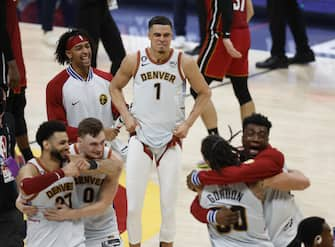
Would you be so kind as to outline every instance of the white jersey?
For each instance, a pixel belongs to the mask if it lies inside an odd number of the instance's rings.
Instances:
[[[171,140],[173,131],[176,125],[184,121],[185,117],[185,107],[184,102],[186,86],[185,80],[181,66],[181,59],[182,53],[171,49],[170,58],[163,64],[156,64],[150,57],[148,53],[148,49],[138,50],[138,69],[134,75],[133,98],[132,114],[139,123],[140,127],[136,130],[137,136],[142,143],[154,148],[159,148],[165,145]]]
[[[88,241],[96,239],[102,239],[108,237],[115,236],[119,236],[116,214],[112,204],[104,213],[96,216],[86,217],[84,218],[85,232],[85,236]],[[83,175],[75,178],[76,188],[78,196],[79,203],[81,207],[86,206],[99,200],[99,196],[100,190],[106,176],[105,174],[99,174],[97,175]],[[70,154],[79,154],[77,143],[70,145]],[[110,158],[112,153],[110,148],[105,148],[104,150],[103,159]]]
[[[53,247],[66,246],[64,247],[84,246],[84,228],[82,220],[70,221],[63,221],[59,222],[55,221],[49,221],[43,217],[43,210],[49,208],[55,208],[56,203],[66,203],[70,208],[78,208],[78,200],[75,188],[75,183],[73,177],[63,177],[52,184],[40,192],[30,201],[31,205],[35,206],[39,209],[37,214],[31,217],[28,217],[27,224],[27,230],[26,247]],[[45,174],[47,171],[38,159],[32,159],[28,162],[35,166],[41,175]]]
[[[200,198],[200,205],[205,208],[216,208],[224,206],[228,207],[235,211],[239,211],[240,219],[237,225],[225,226],[221,226],[213,224],[208,224],[208,229],[212,246],[217,247],[245,247],[249,246],[260,247],[271,247],[275,246],[271,243],[270,238],[266,229],[262,203],[245,184],[240,183],[221,186],[215,185],[205,186]]]
[[[303,218],[301,213],[294,200],[294,196],[288,192],[284,192],[276,190],[271,189],[267,189],[265,193],[264,210],[266,223],[269,233],[271,239],[275,247],[279,247],[286,246],[293,240],[297,232],[298,225]]]
[[[110,82],[102,71],[91,69],[87,81],[85,81],[69,66],[66,71],[70,75],[64,83],[62,89],[63,103],[66,113],[67,121],[69,126],[77,127],[80,121],[88,117],[93,117],[98,119],[107,127],[111,127],[114,122],[112,114],[112,104],[111,97],[109,93],[109,88]]]

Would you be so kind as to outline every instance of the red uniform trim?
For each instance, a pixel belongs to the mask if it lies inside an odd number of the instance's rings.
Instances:
[[[174,50],[174,49],[171,48],[169,52],[169,54],[168,58],[167,58],[164,60],[160,62],[155,62],[151,56],[150,56],[149,52],[149,48],[146,48],[145,51],[148,58],[153,64],[160,65],[164,64],[169,61],[173,54]]]
[[[181,139],[175,136],[172,137],[172,138],[167,144],[164,151],[163,152],[159,158],[157,159],[156,164],[157,168],[159,165],[160,161],[168,149],[177,145],[178,144],[182,149],[182,144]]]
[[[180,76],[183,81],[185,80],[185,76],[183,72],[181,58],[182,58],[182,54],[184,53],[180,52],[179,51],[178,58],[178,69]]]
[[[139,68],[140,62],[140,51],[137,51],[137,63],[133,74],[133,78],[135,78]]]
[[[191,214],[195,217],[194,218],[203,223],[208,223],[207,220],[207,215],[210,209],[206,209],[202,207],[201,206],[199,200],[199,196],[196,196],[191,205],[190,210]]]
[[[46,90],[46,98],[47,114],[48,120],[58,120],[62,122],[66,125],[66,129],[70,142],[72,143],[76,142],[77,136],[77,128],[69,126],[67,121],[66,112],[63,103],[63,99],[62,90],[63,86],[66,82],[69,77],[69,75],[65,69],[64,69],[51,80],[48,84]]]

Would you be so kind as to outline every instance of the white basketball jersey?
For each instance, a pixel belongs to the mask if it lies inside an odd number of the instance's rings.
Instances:
[[[158,148],[162,147],[170,141],[172,137],[174,128],[185,119],[185,110],[184,101],[186,85],[181,66],[181,59],[182,53],[171,49],[170,58],[163,64],[157,64],[153,62],[148,53],[148,49],[138,50],[138,69],[134,77],[132,113],[141,126],[136,131],[139,140],[151,147]]]
[[[266,229],[262,202],[260,201],[246,185],[242,183],[233,184],[222,186],[215,185],[209,186],[205,186],[201,194],[200,201],[201,206],[205,208],[218,208],[224,206],[228,207],[235,211],[239,211],[240,218],[238,223],[230,226],[221,226],[213,224],[208,224],[208,229],[212,246],[217,247],[245,247],[249,246],[260,247],[273,247]]]
[[[66,113],[67,122],[69,126],[76,127],[78,126],[80,121],[88,117],[93,117],[98,119],[107,127],[111,127],[114,122],[111,109],[111,97],[109,91],[110,82],[97,74],[91,69],[87,81],[82,80],[80,76],[69,66],[66,71],[71,75],[64,84],[62,89],[63,103]]]
[[[297,232],[298,225],[303,218],[301,213],[295,202],[293,195],[288,192],[284,192],[276,190],[271,189],[267,189],[265,194],[264,209],[266,223],[269,233],[269,235],[275,247],[279,247],[286,246],[293,240]]]
[[[55,221],[49,221],[43,217],[43,211],[48,208],[55,208],[56,203],[65,203],[72,208],[77,208],[78,206],[77,194],[75,190],[75,183],[73,177],[63,177],[52,184],[40,192],[30,201],[31,205],[35,206],[39,209],[37,214],[27,219],[27,231],[26,246],[29,247],[54,247],[65,246],[69,247],[80,246],[84,246],[84,228],[82,220],[70,221],[63,221],[59,222]],[[39,173],[43,175],[46,171],[41,163],[37,159],[32,159],[28,162],[35,166]]]
[[[112,204],[103,214],[84,218],[85,232],[85,236],[87,240],[97,239],[101,239],[112,235],[117,236],[119,235],[118,227],[117,222],[115,211]],[[100,190],[106,176],[105,174],[100,174],[96,175],[82,175],[76,178],[75,177],[76,188],[78,196],[79,204],[83,207],[95,202],[99,200],[99,196]],[[70,154],[79,154],[78,144],[72,144],[70,147]],[[102,160],[110,157],[112,153],[109,148],[105,148]]]

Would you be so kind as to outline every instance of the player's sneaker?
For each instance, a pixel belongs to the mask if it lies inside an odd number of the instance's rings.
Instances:
[[[179,49],[183,49],[185,47],[186,43],[186,41],[185,36],[176,36],[176,37],[173,43],[174,44],[174,48]]]

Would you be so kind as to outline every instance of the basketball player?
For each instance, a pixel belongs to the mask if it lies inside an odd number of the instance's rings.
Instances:
[[[94,117],[103,122],[105,134],[108,141],[114,140],[112,143],[113,148],[125,158],[127,147],[126,145],[122,145],[115,139],[119,132],[119,130],[113,126],[118,113],[114,111],[109,91],[109,85],[112,78],[111,74],[102,71],[91,67],[92,44],[89,37],[85,32],[78,30],[72,30],[64,33],[59,39],[55,54],[59,64],[69,64],[69,66],[58,74],[47,84],[46,95],[47,114],[49,120],[60,120],[66,124],[70,142],[73,143],[77,141],[77,136],[78,132],[77,128],[80,121],[88,117]]]
[[[226,76],[230,78],[233,87],[234,93],[238,100],[240,105],[240,112],[242,121],[246,117],[255,112],[255,106],[248,89],[248,53],[250,46],[250,35],[248,23],[254,13],[252,0],[204,0],[205,2],[207,17],[207,34],[198,58],[198,64],[201,72],[204,76],[208,84],[215,80],[220,81]],[[210,101],[201,117],[207,129],[209,134],[218,134],[217,118],[217,114],[212,101]],[[198,94],[191,89],[192,96],[196,98]]]
[[[85,172],[75,179],[80,208],[76,209],[69,208],[64,205],[61,209],[57,209],[47,210],[45,215],[48,220],[55,220],[59,221],[68,220],[73,220],[83,218],[85,229],[85,243],[86,247],[117,246],[122,246],[121,239],[119,235],[118,227],[115,212],[112,205],[118,186],[119,177],[122,170],[122,161],[113,155],[110,149],[104,146],[105,136],[102,123],[98,119],[92,118],[87,118],[80,122],[78,128],[78,142],[70,145],[70,154],[81,155],[86,159],[103,160],[105,164],[100,164],[99,168],[91,172]]]
[[[36,134],[36,140],[41,148],[41,154],[40,158],[32,159],[24,166],[20,169],[17,181],[20,186],[20,192],[22,196],[38,209],[35,215],[28,217],[27,224],[27,230],[26,247],[38,247],[43,246],[48,247],[71,246],[84,246],[84,227],[81,220],[74,221],[52,222],[48,221],[43,215],[45,208],[54,208],[59,204],[65,204],[70,207],[77,207],[78,201],[75,189],[75,184],[73,176],[78,176],[80,172],[79,169],[83,169],[86,165],[83,159],[78,159],[74,162],[72,161],[65,165],[69,151],[68,139],[65,127],[62,123],[54,121],[49,121],[41,124]]]
[[[215,208],[224,206],[229,208],[233,211],[239,212],[239,218],[236,223],[227,225],[219,225],[214,222],[208,223],[208,229],[211,243],[213,247],[226,246],[234,247],[249,246],[261,247],[262,246],[273,247],[266,229],[262,202],[258,195],[257,186],[253,185],[247,185],[243,183],[236,183],[236,184],[216,186],[218,185],[205,186],[199,195],[199,201],[201,206],[205,208]],[[214,171],[219,171],[221,167],[233,165],[237,165],[240,163],[237,151],[227,142],[221,137],[217,135],[210,135],[202,141],[201,150],[204,159]]]
[[[188,176],[187,182],[190,189],[195,189],[193,184],[222,184],[242,182],[255,182],[259,180],[263,180],[266,176],[272,176],[283,171],[284,157],[279,151],[271,147],[268,142],[269,132],[272,125],[270,121],[264,116],[260,114],[253,114],[243,120],[243,132],[242,141],[244,150],[241,155],[242,159],[254,158],[251,161],[237,167],[230,167],[222,168],[219,173],[211,171],[194,172]],[[302,218],[301,213],[295,202],[293,195],[289,194],[289,190],[301,190],[307,188],[310,184],[308,179],[300,171],[293,171],[293,173],[283,179],[275,179],[265,180],[264,185],[267,187],[275,187],[282,190],[270,189],[265,189],[264,197],[264,209],[266,225],[269,231],[269,235],[275,247],[287,246],[292,240],[296,233],[298,224]],[[193,205],[193,214],[198,216],[196,218],[203,222],[208,220],[205,218],[208,216],[216,220],[215,211],[202,211],[197,205]]]
[[[123,61],[119,70],[112,81],[110,90],[114,103],[124,120],[127,130],[133,135],[130,139],[126,168],[127,166],[126,180],[128,209],[127,222],[127,227],[130,245],[131,247],[140,246],[141,238],[141,214],[146,186],[153,160],[155,160],[159,177],[162,220],[159,240],[162,247],[173,246],[176,229],[175,230],[176,221],[175,210],[178,188],[178,182],[181,166],[181,138],[185,138],[189,129],[200,114],[210,98],[210,91],[196,64],[191,57],[170,48],[172,37],[172,25],[170,20],[163,16],[156,16],[150,19],[148,26],[149,30],[148,35],[151,47],[140,50],[134,54],[127,55]],[[184,121],[184,108],[185,78],[199,95],[189,116]],[[132,77],[134,81],[133,101],[132,112],[127,109],[122,91]]]

